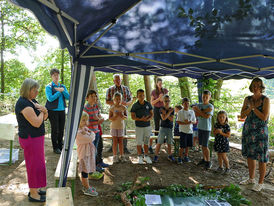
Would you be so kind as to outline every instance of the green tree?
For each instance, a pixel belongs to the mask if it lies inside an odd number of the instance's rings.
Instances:
[[[44,33],[41,27],[38,23],[35,18],[31,17],[27,12],[9,3],[5,0],[1,0],[0,3],[0,21],[1,27],[0,36],[1,34],[0,41],[0,55],[1,65],[0,69],[1,79],[1,93],[5,93],[5,83],[6,79],[5,74],[5,58],[6,54],[15,54],[18,47],[32,48],[35,49],[37,43],[44,39],[39,37]]]

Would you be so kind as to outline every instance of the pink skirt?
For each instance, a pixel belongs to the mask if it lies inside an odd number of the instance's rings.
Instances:
[[[32,138],[29,136],[27,137],[29,138],[25,139],[19,137],[19,142],[21,147],[24,151],[24,155],[27,173],[29,188],[38,188],[45,187],[46,185],[46,167],[45,163],[44,144],[44,136],[43,136]]]

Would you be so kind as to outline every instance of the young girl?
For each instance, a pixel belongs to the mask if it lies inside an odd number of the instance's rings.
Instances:
[[[217,115],[217,122],[214,126],[214,128],[213,132],[215,136],[214,149],[218,154],[218,158],[219,166],[217,170],[217,172],[222,172],[224,171],[224,174],[228,174],[230,171],[229,161],[226,154],[227,153],[229,152],[229,142],[228,138],[230,137],[230,127],[228,123],[228,119],[227,114],[225,111],[219,111]],[[225,170],[223,168],[223,161],[226,167]]]
[[[77,150],[77,151],[79,162],[78,170],[81,172],[81,181],[83,186],[82,190],[85,195],[93,196],[97,196],[98,194],[95,188],[89,186],[88,175],[89,173],[94,172],[96,168],[95,157],[95,151],[96,149],[93,143],[95,136],[94,132],[90,131],[88,127],[88,125],[89,115],[85,112],[83,112],[82,115],[80,122],[79,127],[76,138]]]
[[[119,159],[117,155],[117,143],[119,144],[120,158],[121,161],[125,163],[126,159],[124,155],[123,143],[124,129],[124,120],[127,119],[127,111],[126,107],[121,104],[121,101],[122,97],[121,93],[116,92],[113,97],[113,99],[114,105],[112,105],[109,111],[109,119],[111,122],[110,129],[111,127],[111,134],[113,138],[113,149],[112,147],[113,153],[113,163],[115,163],[119,162]]]

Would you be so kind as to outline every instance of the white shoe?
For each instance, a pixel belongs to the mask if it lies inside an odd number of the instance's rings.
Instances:
[[[255,184],[252,188],[253,191],[260,192],[263,188],[263,184]]]
[[[255,179],[247,179],[245,180],[244,180],[239,183],[240,185],[244,185],[255,184]]]
[[[144,164],[143,158],[144,157],[140,156],[138,158],[138,164]]]
[[[148,164],[152,164],[152,162],[149,156],[144,156],[144,161]]]
[[[113,158],[113,163],[118,163],[119,161],[119,157],[116,155],[114,155]]]

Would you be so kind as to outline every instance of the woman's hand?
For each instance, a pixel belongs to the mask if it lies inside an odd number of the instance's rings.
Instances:
[[[48,112],[46,107],[41,105],[37,103],[34,104],[35,108],[36,108],[41,112],[43,112],[45,114],[49,113]]]
[[[64,88],[62,87],[55,87],[54,89],[59,92],[63,92],[64,90]]]

